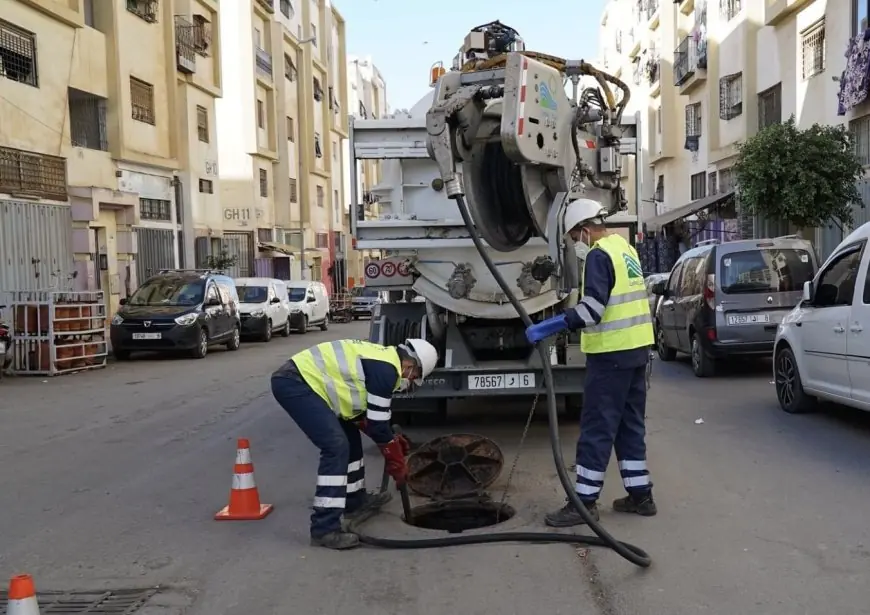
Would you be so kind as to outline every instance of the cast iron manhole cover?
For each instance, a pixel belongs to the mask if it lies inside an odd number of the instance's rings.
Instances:
[[[37,599],[40,609],[40,615],[54,614],[75,615],[81,614],[102,615],[131,615],[137,613],[158,590],[156,587],[147,589],[126,589],[106,591],[37,592]],[[0,594],[0,613],[5,613],[7,609],[7,592],[3,590]]]
[[[451,434],[436,438],[424,444],[408,457],[409,474],[407,483],[414,492],[425,497],[449,499],[478,495],[498,478],[504,463],[503,455],[497,444],[488,438],[473,434]]]

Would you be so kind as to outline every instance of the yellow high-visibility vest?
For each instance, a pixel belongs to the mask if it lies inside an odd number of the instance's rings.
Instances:
[[[593,245],[592,249],[600,249],[607,253],[612,262],[615,273],[615,283],[600,323],[583,329],[581,335],[581,349],[584,353],[593,354],[623,351],[654,345],[654,335],[642,270],[637,252],[621,235],[613,234],[603,238]]]
[[[397,378],[393,391],[398,390],[401,380],[401,360],[395,347],[387,347],[361,340],[340,340],[332,342],[325,342],[298,353],[291,358],[305,382],[325,401],[336,414],[345,419],[353,419],[364,413],[367,407],[367,393],[361,359],[372,359],[387,362],[396,368]]]

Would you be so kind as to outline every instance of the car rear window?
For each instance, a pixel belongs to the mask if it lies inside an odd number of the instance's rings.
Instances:
[[[800,291],[806,281],[812,280],[815,272],[813,262],[808,251],[796,249],[782,249],[768,248],[729,253],[720,258],[720,287],[726,294],[785,292]]]

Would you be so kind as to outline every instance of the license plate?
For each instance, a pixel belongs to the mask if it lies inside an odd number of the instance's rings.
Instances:
[[[161,333],[132,333],[132,339],[137,340],[157,340],[163,338]]]
[[[468,375],[468,388],[472,390],[516,389],[529,388],[533,388],[536,386],[534,373],[512,373],[508,374]]]
[[[766,324],[770,322],[770,316],[767,314],[751,314],[749,315],[728,315],[728,325]]]

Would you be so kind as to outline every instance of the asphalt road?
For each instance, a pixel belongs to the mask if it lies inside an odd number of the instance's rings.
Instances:
[[[314,450],[270,397],[267,377],[276,366],[303,345],[334,338],[364,336],[367,323],[355,323],[264,344],[245,344],[237,354],[216,350],[204,360],[154,359],[112,364],[105,370],[50,379],[4,379],[0,384],[0,462],[4,468],[0,541],[0,576],[26,571],[33,574],[40,590],[93,590],[164,587],[137,615],[289,613],[324,614],[597,614],[656,615],[762,613],[769,615],[833,612],[842,615],[865,613],[870,567],[870,529],[864,516],[870,505],[870,417],[839,408],[797,418],[783,414],[775,404],[768,365],[750,364],[708,381],[693,378],[686,363],[656,364],[648,407],[650,458],[660,514],[654,518],[622,518],[606,510],[601,519],[616,536],[647,548],[655,558],[652,569],[641,571],[606,550],[563,546],[493,545],[422,551],[359,550],[342,554],[309,547],[307,521],[316,468]],[[507,496],[519,512],[505,527],[541,527],[543,512],[562,503],[542,420],[534,423]],[[452,431],[475,431],[497,440],[511,463],[529,405],[522,399],[511,407],[481,404],[452,410],[448,426],[408,427],[408,434],[417,441]],[[211,518],[227,501],[237,437],[250,437],[261,499],[275,505],[275,512],[263,522],[217,523]],[[387,536],[421,536],[421,531],[402,525],[396,500],[368,527]],[[610,468],[604,503],[622,494],[618,474]],[[576,425],[563,426],[565,457],[571,462]],[[378,451],[368,448],[371,488],[379,482]],[[508,471],[490,490],[498,498]]]

